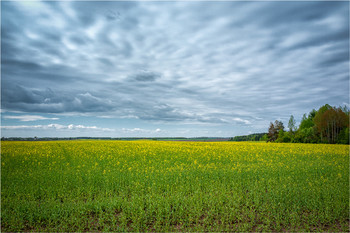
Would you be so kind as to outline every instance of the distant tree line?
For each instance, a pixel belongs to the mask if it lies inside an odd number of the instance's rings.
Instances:
[[[267,139],[265,135],[267,134],[265,133],[257,133],[253,134],[240,136],[236,136],[232,138],[231,137],[231,141],[259,141],[263,140],[267,141],[265,140]]]
[[[314,143],[349,144],[349,109],[346,107],[333,107],[327,104],[318,109],[317,112],[314,108],[308,115],[304,114],[300,123],[299,127],[296,127],[296,123],[293,114],[290,118],[288,124],[288,130],[286,130],[282,122],[277,120],[273,123],[271,122],[268,129],[267,140],[269,142],[283,142],[306,143]]]

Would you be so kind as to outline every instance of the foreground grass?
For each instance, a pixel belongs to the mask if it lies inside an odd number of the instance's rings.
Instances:
[[[63,141],[59,142],[1,142],[1,231],[158,231],[349,231],[349,146],[338,145],[284,144],[217,142],[213,143],[195,142],[115,141]]]

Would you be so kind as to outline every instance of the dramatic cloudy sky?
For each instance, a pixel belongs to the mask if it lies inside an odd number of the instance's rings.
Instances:
[[[232,136],[260,132],[266,132],[270,121],[281,120],[287,125],[289,117],[293,114],[298,122],[304,114],[327,103],[333,106],[349,105],[349,2],[196,2],[84,2],[80,1],[38,2],[7,2],[1,1],[1,136],[109,136],[116,137],[147,136],[151,137],[172,136]]]

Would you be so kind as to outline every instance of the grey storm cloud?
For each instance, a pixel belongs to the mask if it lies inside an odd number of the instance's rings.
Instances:
[[[56,113],[73,112],[100,112],[111,111],[115,107],[111,101],[94,96],[88,92],[84,93],[71,93],[63,92],[57,93],[48,88],[44,90],[33,89],[29,89],[19,85],[13,85],[9,84],[7,88],[2,91],[2,108],[10,110],[18,110],[30,112]]]
[[[119,2],[115,1],[101,2],[64,1],[58,2],[1,2],[2,109],[12,111],[52,113],[86,113],[98,115],[102,113],[118,118],[128,116],[144,120],[171,122],[176,121],[221,124],[234,123],[250,125],[258,116],[270,120],[292,114],[299,115],[325,104],[338,105],[349,102],[349,2],[144,2]]]
[[[154,81],[160,77],[161,75],[158,73],[146,71],[142,71],[132,75],[129,77],[131,80],[145,82],[150,82]]]

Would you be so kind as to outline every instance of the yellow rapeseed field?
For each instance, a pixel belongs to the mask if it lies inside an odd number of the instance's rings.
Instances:
[[[83,141],[24,142],[1,142],[1,223],[2,231],[176,231],[349,231],[349,145],[263,143],[243,142],[182,142],[160,141]]]

